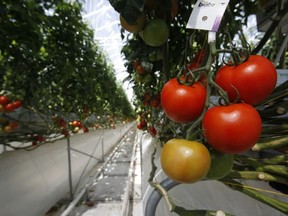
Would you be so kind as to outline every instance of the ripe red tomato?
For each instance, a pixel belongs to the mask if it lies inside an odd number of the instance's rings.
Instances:
[[[7,112],[11,112],[14,111],[14,107],[12,103],[9,103],[5,105],[5,109]]]
[[[8,125],[12,127],[11,128],[15,129],[19,127],[19,123],[14,121],[11,122],[10,121]]]
[[[146,127],[147,126],[147,122],[145,120],[141,120],[140,124],[142,127]]]
[[[184,183],[193,183],[198,181],[205,177],[210,167],[211,161],[210,154],[208,150],[203,144],[199,142],[186,140],[182,139],[171,139],[166,143],[162,149],[160,159],[162,168],[164,172],[168,177],[177,182]]]
[[[88,133],[89,132],[89,128],[85,126],[84,125],[83,130],[84,133]],[[114,125],[114,127],[115,127],[115,126]]]
[[[172,120],[179,123],[185,123],[190,122],[194,120],[201,114],[203,110],[205,105],[206,95],[206,90],[203,85],[199,81],[190,86],[181,84],[180,84],[175,77],[166,83],[163,88],[161,94],[161,101],[163,109],[166,115]]]
[[[157,135],[157,131],[154,126],[151,125],[151,127],[150,125],[148,129],[150,134],[155,137]]]
[[[225,106],[218,106],[210,108],[205,114],[203,118],[202,125],[204,135],[207,141],[212,147],[220,152],[224,153],[228,153],[235,154],[244,152],[249,149],[256,143],[260,136],[262,127],[262,122],[260,116],[254,107],[250,105],[242,103]]]
[[[137,124],[137,129],[142,130],[143,128],[144,127],[140,124]]]
[[[277,79],[277,72],[272,62],[266,58],[262,56],[258,55],[251,55],[248,60],[236,66],[229,66],[227,65],[220,68],[215,77],[215,82],[227,92],[231,102],[236,100],[239,92],[240,98],[243,102],[253,105],[256,105],[262,102],[267,96],[271,94],[274,89],[276,85]]]
[[[151,95],[147,93],[145,93],[144,96],[143,102],[145,106],[150,106]]]
[[[154,95],[150,101],[150,103],[151,107],[156,108],[160,108],[161,104],[161,99],[160,95]]]
[[[0,97],[0,103],[1,105],[5,105],[9,103],[9,98],[7,96],[3,95],[1,96]]]
[[[22,102],[18,100],[17,100],[13,102],[12,101],[12,105],[14,109],[18,109],[18,108],[22,107]]]
[[[75,127],[81,127],[82,125],[83,124],[79,121],[75,120],[71,122],[71,125]]]
[[[45,137],[41,135],[37,135],[36,138],[37,142],[44,142],[45,141]]]
[[[136,70],[136,72],[140,75],[144,75],[146,72],[144,67],[140,64],[140,65],[137,66],[135,70]]]

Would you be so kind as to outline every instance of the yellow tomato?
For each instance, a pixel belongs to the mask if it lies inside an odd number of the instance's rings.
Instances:
[[[168,177],[177,182],[184,183],[193,183],[199,181],[205,177],[210,168],[211,161],[211,157],[209,152],[207,148],[201,143],[196,141],[191,141],[183,139],[170,139],[164,146],[162,150],[160,159],[162,168],[164,172]]]

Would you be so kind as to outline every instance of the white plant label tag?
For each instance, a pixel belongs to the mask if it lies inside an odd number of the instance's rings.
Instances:
[[[188,21],[186,28],[193,29],[197,29],[206,30],[210,31],[217,32],[221,22],[224,13],[229,2],[229,0],[198,0],[195,5]]]

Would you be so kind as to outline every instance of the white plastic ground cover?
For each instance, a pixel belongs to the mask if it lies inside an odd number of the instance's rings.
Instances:
[[[64,197],[69,197],[68,159],[67,152],[67,139],[48,144],[43,145],[32,151],[18,150],[0,154],[0,216],[40,216],[45,214],[53,205]],[[94,157],[102,159],[101,138],[103,133],[104,152],[107,153],[128,130],[132,125],[129,124],[116,127],[116,129],[109,129],[101,131],[92,131],[88,133],[76,135],[70,138],[71,147],[81,151],[90,155],[95,149]],[[71,150],[72,179],[74,190],[86,166],[86,171],[81,183],[84,184],[84,180],[90,175],[91,168],[97,164],[98,160],[89,157],[81,153]]]
[[[286,216],[277,210],[250,197],[242,193],[229,188],[217,181],[207,181],[202,181],[192,184],[182,184],[175,187],[170,190],[169,193],[172,198],[177,205],[190,209],[196,209],[219,210],[238,216]],[[143,216],[145,211],[147,201],[153,189],[149,185],[147,181],[149,177],[151,166],[150,158],[156,144],[156,140],[152,138],[147,134],[142,143],[143,163],[142,192],[143,196],[142,200],[143,212]],[[177,214],[169,212],[167,205],[162,198],[157,208],[155,216],[176,216]],[[167,178],[161,169],[159,158],[160,154],[160,148],[158,148],[156,155],[156,163],[158,170],[155,179],[159,182]],[[251,186],[275,192],[280,193],[272,188],[265,182],[249,181],[245,181]],[[283,196],[273,194],[269,194],[273,197],[276,197],[288,203],[288,197],[283,195]]]

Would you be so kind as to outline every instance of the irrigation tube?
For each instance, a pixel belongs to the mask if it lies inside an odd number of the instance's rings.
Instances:
[[[162,197],[162,196],[155,188],[150,195],[147,201],[146,207],[145,210],[145,216],[155,216],[157,206],[160,201]],[[167,178],[161,182],[161,186],[166,190],[168,191],[172,188],[180,184],[176,182],[175,182],[168,178]]]

